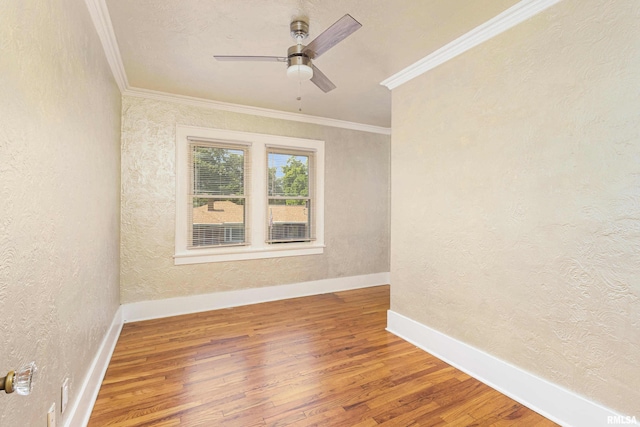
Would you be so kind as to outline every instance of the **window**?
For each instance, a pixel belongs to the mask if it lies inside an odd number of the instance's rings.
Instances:
[[[310,152],[278,149],[268,149],[267,156],[268,179],[267,186],[268,208],[268,231],[267,242],[271,244],[307,241],[314,240],[313,213],[314,204],[312,196],[314,192],[311,188],[314,169],[314,153]]]
[[[189,248],[196,248],[226,245],[235,245],[248,243],[247,224],[245,220],[248,205],[246,183],[250,178],[250,167],[248,147],[244,146],[215,143],[194,140],[189,143],[189,158],[188,163],[190,183],[190,193],[187,202],[190,218],[188,225],[191,231],[189,235]]]
[[[176,127],[176,233],[175,264],[184,264],[318,254],[324,252],[324,141],[183,126]]]

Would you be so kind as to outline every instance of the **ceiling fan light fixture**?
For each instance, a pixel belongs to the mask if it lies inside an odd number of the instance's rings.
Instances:
[[[292,79],[299,80],[310,80],[313,76],[313,72],[312,68],[308,65],[304,64],[291,64],[287,69],[287,76]]]
[[[296,45],[292,46],[288,49],[287,68],[287,75],[290,79],[299,80],[310,80],[313,76],[313,71],[310,58],[302,50],[306,47],[300,43]]]

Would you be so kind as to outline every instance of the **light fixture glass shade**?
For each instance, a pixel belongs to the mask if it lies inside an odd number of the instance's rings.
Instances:
[[[301,64],[291,64],[287,69],[287,76],[292,79],[301,80],[310,80],[313,76],[313,71],[311,67],[307,65]]]
[[[15,392],[20,395],[28,395],[31,393],[33,384],[33,377],[37,369],[34,361],[28,364],[23,366],[14,373],[13,383],[13,387]]]

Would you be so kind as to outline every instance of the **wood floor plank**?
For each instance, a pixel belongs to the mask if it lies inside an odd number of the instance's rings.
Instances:
[[[373,427],[378,426],[489,426],[493,425],[554,426],[552,422],[434,357],[386,331],[386,313],[389,307],[389,286],[376,287],[126,324],[123,328],[91,416],[89,427],[116,426],[192,427],[205,426]]]

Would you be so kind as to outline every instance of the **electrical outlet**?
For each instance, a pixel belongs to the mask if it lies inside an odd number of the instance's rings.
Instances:
[[[53,403],[49,410],[48,414],[47,415],[47,427],[56,427],[56,407],[55,403]]]
[[[64,413],[66,409],[68,401],[69,389],[69,378],[65,378],[62,384],[61,389],[61,413]]]

